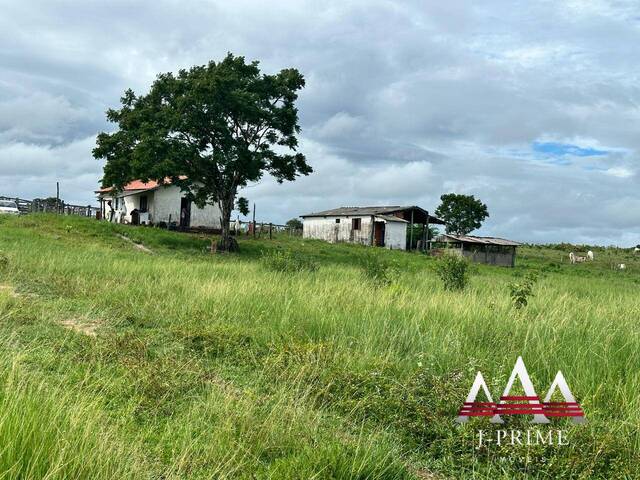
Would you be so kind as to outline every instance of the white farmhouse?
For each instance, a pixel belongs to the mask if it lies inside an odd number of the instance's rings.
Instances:
[[[426,238],[418,239],[412,238],[412,229],[408,230],[408,226],[417,224],[427,226],[431,224],[444,224],[441,220],[432,216],[422,208],[415,206],[375,206],[373,207],[344,207],[303,215],[303,238],[324,240],[332,243],[345,242],[404,250],[410,245],[419,245],[426,246]]]
[[[196,228],[217,229],[221,228],[221,212],[217,205],[207,205],[203,208],[199,208],[188,199],[178,186],[172,185],[168,178],[163,184],[155,181],[143,182],[139,180],[132,181],[119,190],[112,188],[104,188],[96,191],[100,205],[101,217],[107,220],[118,223],[139,224],[157,224],[164,223],[168,225],[174,224],[182,228]]]

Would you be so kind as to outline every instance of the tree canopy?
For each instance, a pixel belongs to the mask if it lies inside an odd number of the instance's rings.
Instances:
[[[300,219],[296,218],[292,218],[286,222],[286,227],[287,227],[293,230],[302,230],[303,228],[303,223]]]
[[[99,133],[93,154],[96,158],[106,160],[102,185],[120,187],[134,179],[163,181],[167,179],[184,190],[199,208],[207,204],[217,204],[221,211],[222,239],[217,248],[227,250],[233,247],[229,231],[229,221],[239,189],[269,173],[279,182],[294,180],[299,175],[307,175],[313,171],[302,153],[297,152],[299,127],[296,105],[297,92],[305,86],[304,77],[295,69],[284,69],[275,75],[261,74],[258,61],[246,63],[244,57],[228,54],[224,60],[173,73],[159,74],[148,94],[139,96],[127,89],[121,100],[121,108],[107,110],[107,119],[118,127],[114,133]]]
[[[482,223],[489,215],[488,210],[486,205],[472,195],[467,195],[451,193],[440,196],[441,203],[435,211],[436,215],[442,219],[445,223],[447,233],[459,235],[465,235],[480,227]]]

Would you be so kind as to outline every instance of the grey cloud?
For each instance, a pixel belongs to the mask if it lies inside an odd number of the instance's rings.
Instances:
[[[43,196],[59,178],[68,196],[83,204],[91,200],[100,176],[100,164],[90,157],[95,135],[109,127],[103,111],[116,105],[126,87],[143,93],[159,72],[176,70],[220,58],[229,51],[259,60],[268,72],[291,66],[299,68],[308,80],[299,102],[303,136],[300,146],[317,172],[293,183],[279,185],[267,178],[244,193],[257,203],[261,219],[280,222],[304,212],[348,204],[411,203],[434,209],[442,192],[455,191],[472,193],[487,202],[492,215],[482,232],[534,241],[591,240],[606,243],[640,243],[640,220],[637,216],[640,101],[637,2],[627,1],[460,2],[312,1],[126,1],[92,2],[4,1],[0,33],[0,194]],[[570,164],[558,165],[531,152],[532,142],[552,141],[613,151],[606,157],[563,158]]]

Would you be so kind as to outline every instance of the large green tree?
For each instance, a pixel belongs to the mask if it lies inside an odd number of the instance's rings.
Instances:
[[[480,227],[482,223],[489,215],[488,210],[486,205],[472,195],[466,195],[451,193],[440,196],[441,203],[435,211],[436,215],[444,221],[447,233],[459,235],[465,235]]]
[[[262,74],[257,61],[246,63],[244,57],[229,54],[221,61],[180,71],[177,75],[170,73],[159,74],[147,95],[138,96],[128,89],[121,100],[121,108],[107,110],[107,120],[117,124],[116,132],[98,134],[94,157],[106,160],[102,185],[120,187],[134,179],[163,181],[166,177],[180,187],[197,205],[216,204],[220,207],[222,235],[217,248],[225,251],[237,248],[229,230],[229,221],[239,189],[269,173],[279,182],[294,180],[299,175],[308,175],[312,170],[302,153],[297,152],[299,127],[296,105],[297,93],[304,85],[304,77],[295,69],[285,69],[274,75]]]

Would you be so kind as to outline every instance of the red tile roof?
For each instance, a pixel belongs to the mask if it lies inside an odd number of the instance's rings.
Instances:
[[[151,190],[156,188],[160,185],[157,181],[151,180],[147,182],[143,182],[140,180],[133,180],[124,186],[122,190],[124,191],[143,190]],[[96,193],[104,193],[112,191],[114,187],[108,187],[97,190]],[[169,184],[171,183],[171,179],[167,177],[161,184]],[[186,178],[186,176],[180,176],[181,179]]]

